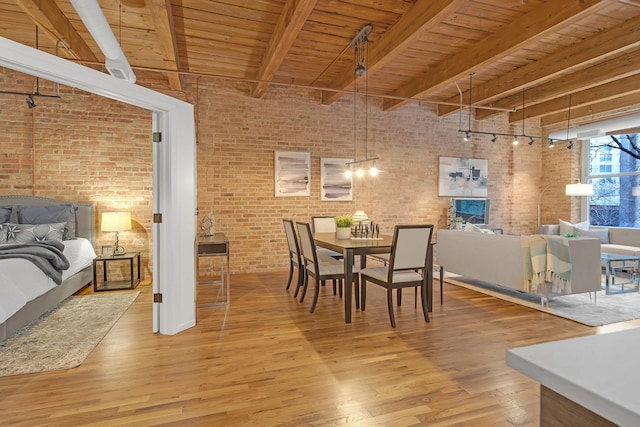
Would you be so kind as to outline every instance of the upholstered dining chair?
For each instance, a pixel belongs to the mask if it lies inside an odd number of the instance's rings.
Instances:
[[[341,287],[344,277],[344,263],[331,257],[318,252],[313,238],[310,225],[308,223],[298,222],[296,224],[300,241],[301,252],[302,256],[302,262],[306,265],[303,289],[300,301],[303,301],[308,287],[309,275],[315,279],[314,296],[310,311],[312,314],[315,310],[318,299],[320,286],[320,282],[325,281],[330,279],[338,282]],[[360,296],[358,274],[358,269],[355,265],[353,268],[353,276],[356,286],[355,290],[356,308],[359,308],[359,302]]]
[[[396,325],[394,316],[392,290],[397,289],[400,296],[401,288],[414,287],[420,287],[421,302],[425,321],[429,323],[428,310],[428,300],[427,285],[428,269],[432,268],[429,253],[432,249],[431,241],[434,225],[396,225],[394,232],[391,252],[387,266],[367,268],[360,270],[361,282],[361,310],[364,311],[366,307],[366,282],[372,282],[387,289],[387,303],[391,325],[394,329]],[[398,301],[399,306],[401,300],[399,296]]]
[[[313,233],[320,232],[331,232],[335,233],[337,228],[335,221],[335,216],[311,216],[311,228]],[[319,252],[337,259],[343,259],[343,254],[323,248],[318,248]]]
[[[286,289],[289,290],[292,280],[294,270],[297,270],[297,280],[294,296],[296,298],[303,283],[304,275],[305,274],[299,247],[298,239],[295,231],[294,224],[292,220],[283,219],[283,223],[287,240],[290,266],[290,269]]]

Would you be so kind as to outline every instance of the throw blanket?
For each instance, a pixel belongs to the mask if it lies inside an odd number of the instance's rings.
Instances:
[[[523,237],[521,241],[524,271],[524,287],[526,292],[537,294],[543,294],[543,290],[547,290],[545,286],[547,273],[547,240],[542,236],[534,235]]]
[[[562,236],[544,236],[535,235],[522,238],[521,242],[524,271],[524,287],[526,292],[538,294],[546,294],[547,288],[546,284],[550,282],[552,293],[563,294],[571,293],[571,268],[568,245],[566,238]]]
[[[34,242],[23,244],[0,244],[0,259],[21,258],[31,261],[58,285],[62,283],[62,271],[68,269],[70,265],[68,260],[62,253],[64,246],[61,242],[53,241],[44,241],[40,242]]]

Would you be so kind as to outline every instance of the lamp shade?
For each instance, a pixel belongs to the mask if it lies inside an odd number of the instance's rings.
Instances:
[[[593,194],[593,184],[585,184],[580,182],[575,184],[567,184],[565,194],[568,196],[589,196]]]
[[[131,216],[129,212],[107,212],[102,214],[101,230],[107,232],[120,231],[131,230]]]

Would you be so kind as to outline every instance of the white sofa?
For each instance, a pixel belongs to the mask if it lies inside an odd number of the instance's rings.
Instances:
[[[523,253],[524,240],[530,236],[519,236],[468,232],[442,229],[437,231],[435,262],[448,272],[496,285],[524,292],[530,292],[526,288],[524,258]],[[566,294],[571,294],[600,291],[601,287],[600,252],[600,240],[592,238],[564,238],[568,251],[570,263],[570,290],[562,292]],[[544,297],[554,296],[548,288],[539,294]]]
[[[616,227],[592,226],[575,224],[571,224],[566,222],[561,222],[561,224],[541,225],[540,234],[557,235],[562,235],[569,231],[577,233],[583,237],[596,237],[600,239],[601,243],[601,252],[606,253],[622,255],[640,256],[640,228]]]

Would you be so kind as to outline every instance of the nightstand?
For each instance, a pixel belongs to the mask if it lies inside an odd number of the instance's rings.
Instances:
[[[102,291],[128,289],[134,289],[140,281],[141,276],[140,269],[140,252],[129,252],[122,255],[106,255],[96,257],[93,261],[93,282],[94,292]],[[109,281],[107,273],[108,271],[108,264],[113,262],[129,262],[129,279],[125,280]],[[98,285],[97,278],[97,264],[102,262],[102,283]],[[134,263],[137,264],[137,275],[134,275]]]
[[[219,292],[217,293],[216,302],[210,303],[199,303],[198,306],[209,306],[228,305],[230,300],[229,254],[229,241],[225,234],[221,233],[216,233],[210,236],[198,236],[196,242],[196,279],[199,284],[204,285],[220,285]],[[199,259],[203,257],[221,257],[221,267],[220,280],[202,280],[200,276]],[[226,299],[220,302],[218,297]],[[225,270],[225,258],[226,260],[226,273]]]

